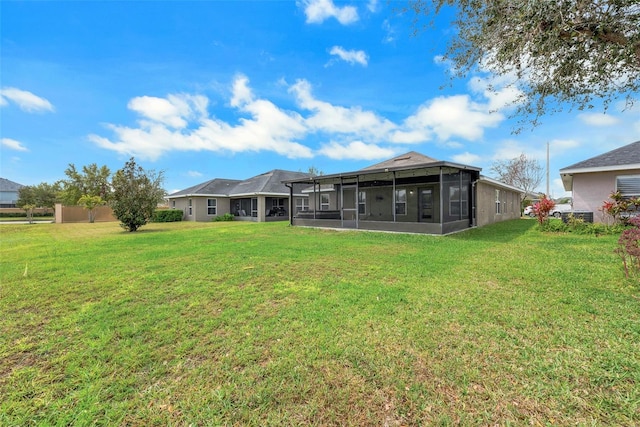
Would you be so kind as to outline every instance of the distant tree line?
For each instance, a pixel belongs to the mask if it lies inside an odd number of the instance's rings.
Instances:
[[[70,164],[64,172],[67,178],[51,184],[45,182],[32,186],[24,186],[19,191],[17,206],[25,210],[30,222],[35,208],[54,208],[56,203],[61,203],[68,206],[75,205],[82,206],[87,209],[90,223],[95,217],[95,209],[99,206],[108,205],[113,209],[114,215],[120,222],[122,227],[131,232],[135,231],[150,220],[157,206],[166,194],[163,185],[164,176],[162,172],[147,170],[136,164],[133,156],[123,167],[112,175],[110,169],[106,166],[99,167],[94,163],[84,167],[79,171],[74,164]]]

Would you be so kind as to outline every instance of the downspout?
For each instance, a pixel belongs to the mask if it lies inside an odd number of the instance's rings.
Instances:
[[[290,187],[289,185],[285,183],[285,186],[290,189],[289,206],[289,225],[293,227],[293,182]]]
[[[444,202],[443,197],[444,199],[444,193],[443,176],[442,167],[440,167],[439,170],[439,191],[440,195],[439,196],[440,200],[439,207],[441,233],[445,232],[444,231]]]
[[[356,175],[356,189],[355,200],[356,206],[355,215],[356,229],[359,229],[359,175]],[[365,209],[366,211],[366,206]]]
[[[471,186],[471,196],[470,194],[471,200],[472,212],[471,223],[471,227],[475,227],[477,223],[476,220],[476,203],[477,199],[476,194],[476,184],[478,183],[479,179],[475,179],[477,180],[472,181]]]
[[[343,177],[340,177],[340,210],[341,228],[344,228],[344,192]]]
[[[316,213],[318,209],[319,205],[319,202],[316,195],[316,181],[314,178],[313,185],[313,190],[314,204],[313,219],[316,220]]]
[[[392,190],[392,203],[393,221],[395,224],[397,215],[396,210],[396,173],[397,172],[393,171]]]

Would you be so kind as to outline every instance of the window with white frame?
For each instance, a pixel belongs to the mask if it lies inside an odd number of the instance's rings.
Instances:
[[[397,189],[395,192],[395,211],[397,215],[406,215],[407,211],[407,204],[406,189]]]
[[[258,199],[256,198],[251,198],[251,216],[253,217],[257,217],[258,215]]]
[[[320,197],[320,210],[329,210],[330,204],[329,194],[321,194]]]
[[[299,197],[295,199],[296,207],[296,212],[307,211],[308,211],[309,207],[309,205],[308,198],[303,197]]]
[[[616,191],[618,191],[623,198],[631,198],[640,197],[640,175],[621,175],[616,177]]]
[[[495,212],[496,214],[500,214],[501,212],[501,198],[500,200],[501,195],[501,191],[498,189],[496,189],[495,192]]]
[[[207,214],[210,215],[217,215],[217,199],[207,199]]]
[[[192,203],[192,199],[189,199],[188,202],[188,215],[191,216],[192,216],[193,210]]]
[[[285,198],[273,198],[272,201],[272,207],[275,208],[280,208],[284,209],[286,207],[287,199]]]
[[[362,215],[366,214],[366,192],[362,191],[361,191],[359,192],[358,193],[358,213]]]

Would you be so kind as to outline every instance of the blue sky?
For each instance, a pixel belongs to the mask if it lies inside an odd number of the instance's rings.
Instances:
[[[517,120],[507,118],[518,88],[501,86],[503,80],[479,71],[465,79],[449,80],[446,64],[438,60],[453,32],[442,18],[435,27],[413,37],[412,17],[397,14],[402,2],[309,0],[289,1],[9,1],[0,2],[1,63],[0,68],[0,176],[28,186],[62,179],[69,162],[79,167],[93,163],[117,170],[132,156],[146,169],[164,170],[166,191],[173,192],[216,177],[242,179],[277,168],[305,172],[311,165],[327,174],[355,170],[408,151],[417,151],[434,158],[482,167],[487,176],[494,161],[513,158],[523,153],[545,165],[547,142],[550,147],[551,195],[564,196],[558,169],[640,139],[640,104],[624,111],[622,99],[608,110],[570,111],[543,117],[541,125],[513,135]],[[490,83],[500,90],[492,96],[485,89]]]

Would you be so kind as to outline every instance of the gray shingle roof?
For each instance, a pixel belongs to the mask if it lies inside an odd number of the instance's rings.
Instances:
[[[569,170],[581,169],[602,168],[629,165],[635,165],[640,164],[640,140],[597,156],[585,160],[559,170],[561,172]]]
[[[237,180],[221,179],[217,178],[205,182],[171,194],[169,197],[173,197],[191,195],[226,195],[241,181]]]
[[[276,169],[248,179],[237,184],[230,195],[255,194],[289,194],[289,188],[284,185],[281,181],[292,180],[303,178],[307,178],[310,176],[308,173],[288,171]]]
[[[392,168],[409,166],[420,165],[438,162],[438,160],[414,151],[409,152],[384,161],[367,167],[360,170],[376,170],[388,168]]]
[[[255,176],[246,180],[235,180],[221,179],[217,178],[188,188],[169,195],[168,198],[177,197],[183,197],[188,195],[197,196],[213,195],[224,196],[232,196],[262,194],[274,194],[278,195],[283,194],[289,194],[289,189],[281,182],[287,180],[292,180],[310,177],[308,173],[288,171],[276,169],[271,171]]]
[[[9,180],[4,178],[0,178],[0,191],[7,192],[15,192],[20,191],[18,190],[24,186],[20,184]]]

